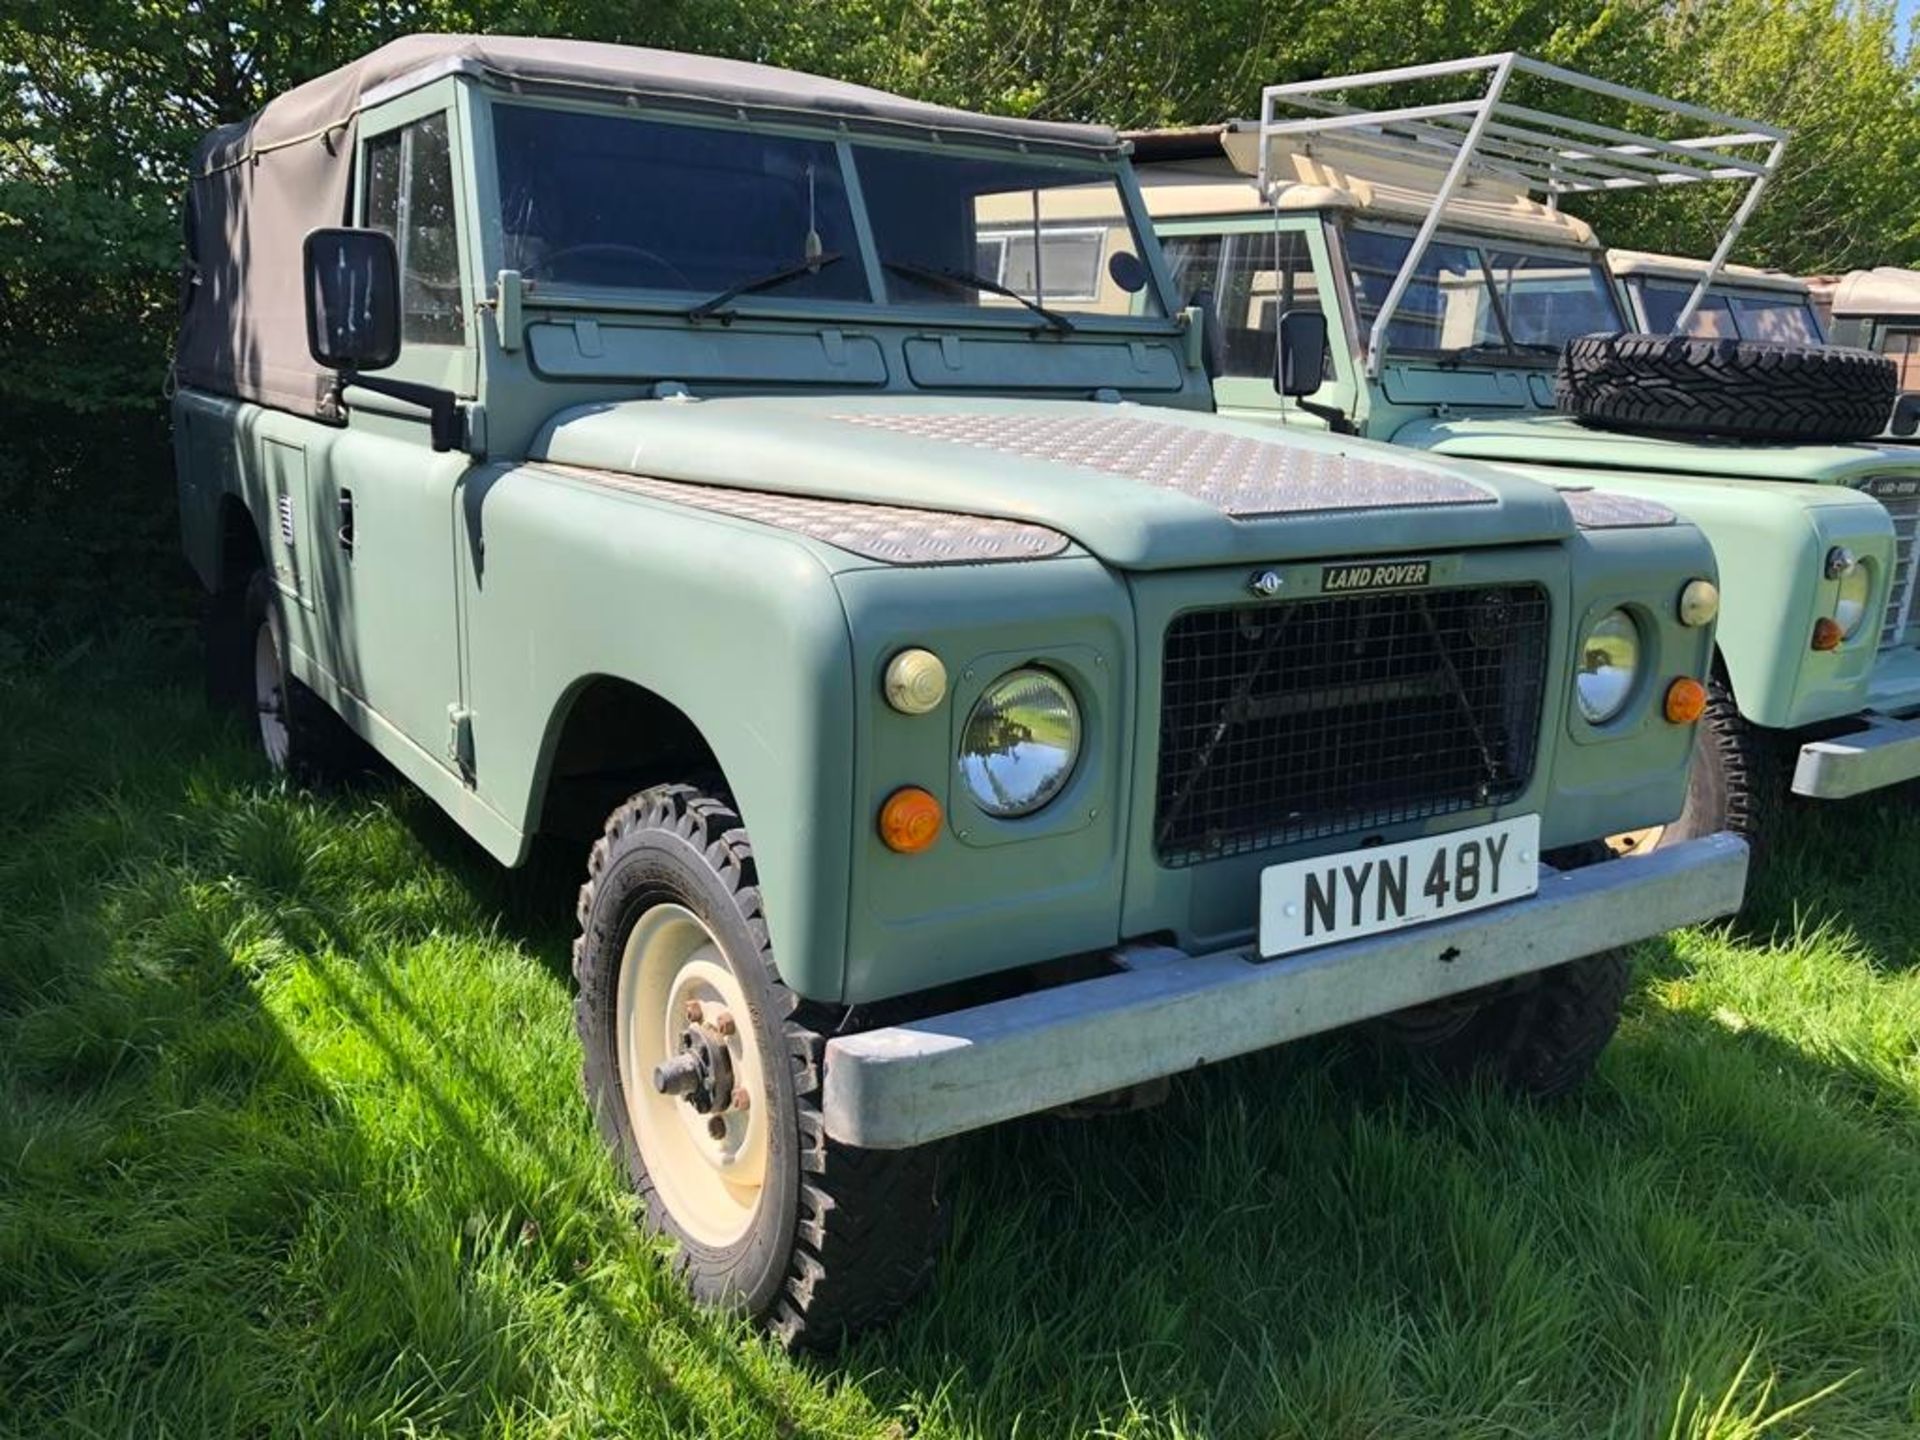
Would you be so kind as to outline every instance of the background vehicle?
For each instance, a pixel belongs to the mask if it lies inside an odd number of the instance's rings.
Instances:
[[[1920,272],[1884,265],[1839,276],[1817,277],[1807,283],[1814,306],[1826,317],[1828,331],[1836,344],[1859,346],[1888,356],[1898,368],[1900,389],[1904,392],[1920,391]]]
[[[1756,838],[1784,793],[1840,799],[1920,775],[1920,633],[1914,612],[1916,530],[1920,528],[1920,457],[1832,438],[1876,434],[1891,408],[1891,380],[1873,357],[1802,344],[1788,366],[1767,342],[1611,338],[1633,326],[1593,228],[1560,207],[1567,196],[1722,181],[1747,187],[1734,221],[1668,323],[1683,333],[1718,302],[1708,299],[1737,233],[1780,158],[1786,132],[1507,55],[1268,88],[1261,121],[1133,136],[1143,187],[1182,294],[1216,294],[1225,342],[1215,387],[1223,412],[1291,427],[1340,429],[1429,452],[1486,461],[1552,484],[1594,484],[1661,503],[1700,525],[1714,543],[1727,587],[1708,720],[1686,812],[1673,827],[1615,838],[1621,849],[1642,849],[1722,826]],[[1339,339],[1305,404],[1277,395],[1272,381],[1281,316],[1303,311],[1325,314]],[[1605,102],[1671,122],[1655,135],[1593,118]],[[1434,81],[1482,89],[1437,100],[1404,87]],[[1508,98],[1508,81],[1530,85],[1524,106]]]
[[[1113,132],[975,116],[754,65],[575,42],[424,36],[396,42],[211,136],[198,153],[175,419],[186,548],[213,598],[216,672],[256,713],[267,757],[293,772],[323,770],[344,722],[508,865],[544,830],[591,843],[574,956],[587,1091],[604,1132],[702,1299],[741,1305],[793,1341],[826,1342],[903,1301],[927,1275],[940,1225],[933,1140],[1003,1119],[1103,1095],[1312,1031],[1384,1015],[1439,1056],[1551,1095],[1584,1076],[1618,1019],[1626,942],[1736,907],[1746,848],[1716,835],[1642,866],[1587,865],[1599,837],[1679,812],[1717,599],[1706,542],[1661,507],[1332,438],[1215,418],[1194,315],[1180,311]]]
[[[1701,337],[1816,345],[1828,339],[1808,282],[1784,272],[1728,263],[1716,272],[1684,333]],[[1707,260],[1615,248],[1607,250],[1607,264],[1625,296],[1631,329],[1658,336],[1673,333],[1676,320],[1710,267]]]

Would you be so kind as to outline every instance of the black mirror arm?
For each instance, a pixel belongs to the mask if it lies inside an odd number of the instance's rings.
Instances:
[[[1302,411],[1324,421],[1331,433],[1356,436],[1360,433],[1351,419],[1343,410],[1336,406],[1322,404],[1299,397],[1294,397],[1297,405]]]
[[[446,452],[464,447],[464,428],[456,397],[446,389],[421,383],[368,375],[354,370],[341,370],[340,377],[343,386],[350,385],[419,406],[428,411],[432,449],[437,452]]]

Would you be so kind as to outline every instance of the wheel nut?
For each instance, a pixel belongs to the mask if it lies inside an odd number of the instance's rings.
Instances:
[[[724,1008],[715,1012],[712,1021],[714,1028],[723,1036],[731,1036],[735,1033],[737,1028],[736,1023],[730,1012]]]
[[[717,1141],[725,1139],[727,1132],[727,1123],[723,1117],[715,1115],[708,1121],[708,1132],[711,1138]]]
[[[744,1087],[736,1087],[731,1098],[731,1109],[738,1111],[747,1111],[750,1107],[750,1092]]]
[[[684,1012],[686,1020],[690,1023],[697,1024],[701,1022],[703,1015],[703,1005],[698,999],[686,1001]]]

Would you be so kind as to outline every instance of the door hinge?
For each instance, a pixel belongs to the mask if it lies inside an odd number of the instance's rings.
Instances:
[[[472,783],[475,773],[475,758],[473,734],[473,711],[456,703],[448,707],[449,730],[448,756],[458,769],[465,781]]]

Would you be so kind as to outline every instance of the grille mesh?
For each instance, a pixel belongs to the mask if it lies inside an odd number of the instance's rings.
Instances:
[[[1176,866],[1513,800],[1525,789],[1534,767],[1548,652],[1550,599],[1536,584],[1328,598],[1197,611],[1178,616],[1165,634],[1155,822],[1155,847],[1163,863]]]
[[[1896,545],[1889,598],[1880,639],[1880,648],[1887,649],[1902,643],[1912,622],[1915,601],[1916,571],[1920,566],[1920,557],[1916,557],[1916,543],[1920,538],[1920,479],[1904,476],[1875,478],[1867,481],[1859,488],[1880,501],[1888,513],[1894,528]]]

